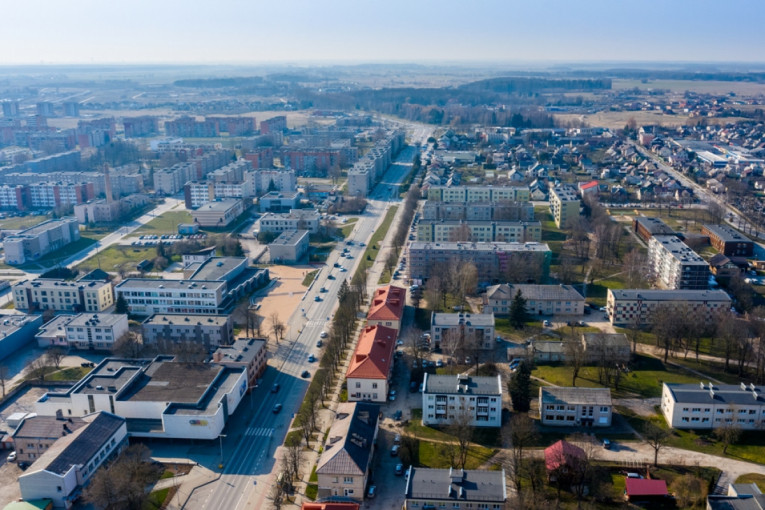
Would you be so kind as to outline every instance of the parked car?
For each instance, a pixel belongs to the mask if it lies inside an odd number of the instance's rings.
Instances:
[[[395,401],[396,399],[397,394],[396,390],[390,390],[388,396],[390,401]]]
[[[15,462],[17,458],[17,453],[16,451],[12,451],[7,457],[7,461],[10,462]]]
[[[399,456],[398,455],[400,449],[400,446],[398,445],[393,445],[390,451],[390,455],[393,457]]]
[[[604,449],[611,449],[611,441],[609,440],[610,439],[604,438],[602,442]]]
[[[280,413],[280,412],[282,409],[282,404],[278,403],[274,405],[273,409],[273,413],[276,414]]]
[[[327,338],[328,334],[326,331],[322,331],[320,334],[320,338]]]
[[[396,434],[394,437],[393,443],[396,444],[400,444],[401,442],[401,436],[400,434]]]
[[[318,340],[316,344],[317,349],[318,348],[320,348],[324,345],[323,344],[322,340]]]
[[[511,361],[509,365],[509,368],[511,372],[515,372],[519,366],[521,360],[519,359],[514,359],[516,360]]]
[[[402,416],[402,411],[400,410],[398,410],[394,413],[393,418],[393,419],[397,421],[401,420]]]
[[[314,301],[317,302],[321,302],[322,300],[322,299],[319,295],[315,296]]]
[[[309,362],[314,362],[316,361],[316,357],[312,354],[309,354],[308,359]]]
[[[395,466],[395,471],[394,471],[396,476],[402,476],[404,471],[402,462],[400,463]]]
[[[444,366],[442,359],[438,359],[435,366],[439,368]]]
[[[306,370],[302,372],[301,375],[302,378],[310,378],[310,372]]]
[[[411,381],[410,384],[410,392],[416,392],[418,387],[418,383],[415,381]]]
[[[543,326],[546,327],[551,327],[551,324],[549,320],[544,320],[543,322]]]
[[[367,497],[369,499],[373,499],[376,495],[376,487],[377,486],[373,485],[368,488]]]
[[[271,392],[273,393],[277,393],[280,389],[280,384],[276,383],[272,386]]]

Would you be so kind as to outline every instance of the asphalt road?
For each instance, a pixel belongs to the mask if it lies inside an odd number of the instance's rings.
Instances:
[[[301,372],[308,370],[312,377],[319,363],[308,363],[310,353],[319,358],[321,349],[315,346],[321,332],[326,329],[337,305],[337,294],[344,279],[350,280],[365,249],[359,243],[367,243],[384,218],[391,203],[399,202],[398,185],[409,171],[415,151],[414,147],[408,147],[400,153],[370,197],[366,211],[361,215],[348,239],[354,241],[352,245],[340,244],[331,254],[304,297],[301,305],[287,321],[288,330],[273,359],[277,370],[269,370],[253,397],[253,411],[243,419],[244,426],[232,423],[227,426],[222,442],[224,466],[219,480],[194,492],[185,508],[198,509],[265,509],[276,474],[274,467],[280,457],[278,447],[282,444],[293,415],[298,411],[307,390],[310,379],[301,378]],[[411,139],[417,144],[424,142],[431,132],[428,128],[417,126]],[[275,415],[273,408],[278,402],[284,406],[281,412]],[[348,248],[351,258],[340,257],[343,248]],[[275,382],[281,386],[277,393],[269,392]],[[333,267],[338,262],[346,271]],[[378,277],[374,272],[369,279]],[[246,406],[248,402],[244,401],[239,406]]]

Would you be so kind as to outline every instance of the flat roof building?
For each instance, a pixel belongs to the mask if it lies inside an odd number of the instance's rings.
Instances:
[[[220,346],[212,355],[212,361],[221,365],[233,368],[241,367],[246,369],[248,382],[248,392],[253,391],[257,384],[257,380],[261,377],[266,368],[267,358],[267,342],[265,339],[253,338],[238,338],[232,344]]]
[[[76,218],[62,218],[49,220],[15,234],[5,237],[3,244],[5,255],[5,263],[13,265],[17,265],[42,258],[46,254],[56,251],[80,239],[79,225]]]
[[[526,311],[532,315],[584,315],[585,298],[571,285],[500,284],[487,287],[484,303],[484,313],[490,312],[496,315],[508,315],[513,300],[519,290],[526,301]]]
[[[118,341],[128,333],[128,318],[126,314],[93,313],[84,313],[72,317],[65,326],[67,344],[78,349],[101,350],[111,350]]]
[[[452,220],[429,221],[421,220],[417,227],[417,240],[427,242],[467,241],[476,242],[541,242],[542,227],[540,221],[474,221]]]
[[[578,219],[580,212],[580,201],[575,191],[571,187],[563,186],[564,187],[551,188],[549,198],[550,209],[556,226],[563,229],[568,228]]]
[[[647,326],[652,324],[654,319],[653,315],[658,307],[672,307],[679,313],[696,313],[699,319],[708,323],[716,318],[717,314],[730,308],[731,300],[727,293],[721,290],[660,290],[638,289],[609,289],[607,296],[607,311],[611,324],[617,326]]]
[[[668,425],[673,428],[684,429],[715,429],[726,426],[730,426],[743,430],[761,430],[765,423],[765,388],[751,384],[740,383],[740,385],[718,384],[702,381],[697,384],[684,384],[662,383],[661,409]]]
[[[709,236],[711,245],[719,252],[728,257],[751,257],[754,252],[754,242],[728,225],[702,225],[702,234]]]
[[[19,310],[32,312],[50,310],[65,312],[103,312],[114,305],[114,297],[111,283],[107,281],[87,280],[70,281],[59,279],[38,278],[34,280],[24,280],[13,286],[13,296],[15,308]]]
[[[668,289],[674,289],[703,290],[708,288],[710,275],[709,264],[676,236],[662,235],[655,235],[648,241],[648,262],[655,277],[662,286]]]
[[[643,241],[647,242],[655,235],[676,235],[676,232],[659,218],[653,217],[638,216],[633,219],[633,230]]]
[[[430,333],[434,348],[439,348],[443,346],[449,351],[454,352],[464,349],[475,349],[488,350],[494,348],[495,328],[495,319],[493,313],[444,313],[432,312]]]
[[[232,198],[218,201],[208,202],[202,205],[192,212],[193,222],[202,227],[213,227],[222,228],[227,226],[239,217],[243,213],[245,209],[243,200]]]
[[[233,323],[231,315],[205,315],[183,314],[154,314],[146,319],[142,324],[143,340],[145,344],[151,344],[167,342],[173,343],[190,342],[202,344],[207,349],[230,344],[234,341]]]
[[[422,425],[450,425],[464,416],[468,418],[471,426],[478,427],[500,427],[502,410],[502,382],[499,374],[495,377],[485,376],[471,376],[467,374],[449,375],[438,375],[425,373],[423,382],[422,403]]]
[[[34,315],[16,314],[0,316],[0,360],[4,359],[32,341],[43,321],[41,315]]]
[[[543,425],[586,427],[606,427],[611,426],[613,407],[609,388],[548,387],[539,387],[539,398],[540,420]]]
[[[445,469],[416,468],[411,465],[407,471],[403,510],[413,510],[426,508],[431,505],[435,508],[458,508],[495,509],[504,508],[507,499],[506,476],[504,470],[465,470],[453,468]]]
[[[282,232],[277,238],[268,245],[270,261],[273,263],[294,264],[304,260],[308,252],[309,244],[309,231],[305,230],[288,230]]]

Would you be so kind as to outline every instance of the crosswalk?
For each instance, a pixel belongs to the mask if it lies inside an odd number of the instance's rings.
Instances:
[[[273,436],[274,432],[274,428],[268,427],[248,427],[244,435],[254,437],[266,437]]]

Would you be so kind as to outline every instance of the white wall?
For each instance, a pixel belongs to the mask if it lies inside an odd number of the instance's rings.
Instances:
[[[373,379],[347,378],[348,401],[362,401],[387,402],[388,387],[387,380],[383,379]],[[358,382],[360,387],[356,388]],[[373,388],[376,383],[377,387]],[[358,394],[358,396],[353,396]]]

